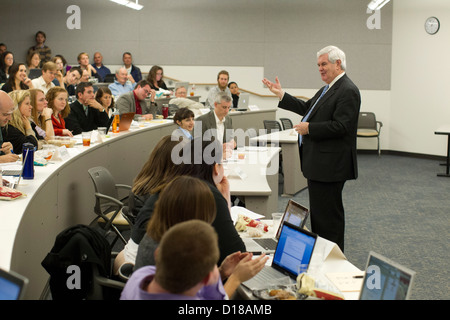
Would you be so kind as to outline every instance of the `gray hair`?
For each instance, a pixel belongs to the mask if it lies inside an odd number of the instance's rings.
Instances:
[[[345,54],[342,50],[337,47],[333,46],[327,46],[319,51],[318,53],[317,51],[317,58],[325,54],[328,54],[328,59],[331,63],[335,64],[337,60],[341,60],[341,66],[342,70],[346,70],[346,58]]]
[[[215,103],[220,104],[223,102],[230,102],[232,101],[232,97],[226,93],[225,92],[221,92],[217,94],[214,101]]]

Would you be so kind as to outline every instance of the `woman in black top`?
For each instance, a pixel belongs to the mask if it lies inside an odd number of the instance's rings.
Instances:
[[[7,81],[1,89],[6,92],[10,92],[16,90],[26,90],[33,87],[31,80],[27,76],[27,71],[25,63],[14,63],[9,70],[9,77]]]
[[[163,71],[162,67],[154,65],[150,70],[148,74],[147,80],[150,84],[151,88],[157,91],[160,89],[168,90],[167,86],[163,80]]]

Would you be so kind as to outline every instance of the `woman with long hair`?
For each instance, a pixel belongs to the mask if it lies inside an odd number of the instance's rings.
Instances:
[[[23,145],[25,143],[32,143],[36,147],[38,147],[38,138],[33,128],[33,123],[30,121],[32,109],[33,108],[30,102],[30,94],[28,90],[16,90],[8,93],[16,107],[12,115],[12,120],[6,125],[6,137],[4,136],[4,141],[12,142],[14,153],[22,153]]]
[[[28,78],[26,65],[23,63],[14,63],[9,70],[9,77],[7,81],[1,89],[6,92],[10,92],[14,90],[26,90],[34,87],[33,86],[31,79]]]
[[[69,115],[70,111],[70,107],[68,101],[68,93],[66,89],[59,87],[53,87],[47,92],[46,97],[48,104],[49,108],[52,110],[51,119],[55,135],[58,136],[66,136],[73,137],[72,132],[65,127],[65,118]]]
[[[44,137],[45,140],[50,140],[54,135],[54,131],[51,118],[52,110],[48,107],[48,103],[46,99],[45,95],[43,91],[39,89],[30,89],[30,102],[33,107],[32,111],[32,115],[31,119],[36,125],[36,130],[38,133],[40,129],[41,131],[40,136]]]

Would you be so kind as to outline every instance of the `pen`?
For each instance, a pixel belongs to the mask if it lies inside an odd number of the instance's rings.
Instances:
[[[352,277],[355,279],[361,279],[365,276],[361,275],[357,275]]]

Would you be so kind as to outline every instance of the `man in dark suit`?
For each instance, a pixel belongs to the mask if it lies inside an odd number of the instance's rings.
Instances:
[[[294,127],[299,134],[299,145],[302,171],[308,182],[312,231],[325,238],[338,244],[342,251],[344,250],[345,217],[342,199],[342,191],[346,180],[357,179],[356,135],[358,118],[361,101],[359,90],[345,73],[346,64],[345,55],[338,47],[329,46],[317,52],[319,72],[326,86],[319,90],[312,99],[305,102],[284,92],[278,79],[274,83],[264,78],[263,83],[275,94],[280,98],[279,107],[294,112],[303,116],[302,122]]]
[[[92,83],[88,82],[82,82],[77,85],[76,92],[77,100],[70,105],[70,112],[68,116],[65,120],[66,128],[70,130],[74,136],[75,135],[85,132],[95,130],[99,127],[106,127],[108,123],[108,115],[102,105],[96,101]]]
[[[198,136],[201,132],[202,137],[208,141],[210,141],[213,136],[223,144],[224,157],[226,158],[236,146],[234,139],[232,120],[228,114],[232,104],[232,97],[225,93],[217,93],[214,104],[214,109],[196,119],[196,123],[194,129],[194,136]],[[201,131],[199,130],[201,126]]]

